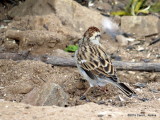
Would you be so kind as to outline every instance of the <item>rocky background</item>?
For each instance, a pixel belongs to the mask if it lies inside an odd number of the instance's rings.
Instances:
[[[82,36],[88,27],[95,26],[101,29],[102,37],[102,42],[112,59],[117,61],[144,62],[160,63],[160,42],[156,42],[160,37],[160,14],[158,13],[136,16],[130,16],[114,17],[109,15],[110,11],[115,11],[121,9],[127,4],[128,0],[95,0],[92,4],[85,0],[31,0],[2,0],[0,3],[0,53],[19,53],[25,51],[29,51],[31,55],[39,56],[44,54],[49,55],[61,56],[65,58],[70,58],[74,56],[74,53],[65,52],[64,49],[69,45],[77,44],[77,42]],[[88,87],[88,83],[83,80],[75,67],[69,67],[55,66],[38,61],[30,60],[23,60],[15,61],[7,59],[0,59],[0,119],[5,120],[9,120],[13,119],[20,120],[25,119],[30,120],[35,119],[39,120],[62,119],[92,119],[101,120],[110,118],[115,119],[121,118],[126,119],[152,119],[156,120],[160,119],[160,74],[156,72],[122,71],[118,71],[118,75],[120,80],[128,84],[131,88],[135,90],[139,97],[130,99],[125,97],[119,90],[110,85],[106,86],[108,90],[108,94],[105,93],[97,88],[94,88],[88,95],[86,100],[80,100],[80,97]],[[107,16],[119,25],[120,29],[125,32],[132,35],[132,39],[127,40],[123,39],[114,39],[110,36],[109,36],[103,28],[102,20],[106,18]],[[156,1],[148,1],[152,3]]]

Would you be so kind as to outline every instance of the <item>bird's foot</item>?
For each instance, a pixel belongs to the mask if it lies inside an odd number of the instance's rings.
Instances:
[[[108,89],[104,86],[105,87],[98,86],[99,90],[101,90],[101,91],[106,93],[107,94]]]

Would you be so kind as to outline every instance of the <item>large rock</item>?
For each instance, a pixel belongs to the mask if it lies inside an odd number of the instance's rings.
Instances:
[[[21,5],[15,7],[10,11],[9,11],[8,15],[12,17],[18,16],[33,15],[43,15],[56,14],[57,17],[59,17],[63,25],[68,25],[73,28],[77,31],[83,31],[83,32],[90,26],[94,26],[92,25],[99,27],[101,26],[101,23],[103,16],[99,13],[82,6],[76,2],[72,0],[39,0],[35,1],[31,0],[26,0],[23,4],[19,4]]]
[[[145,36],[153,34],[159,33],[160,29],[159,30],[160,26],[160,22],[158,17],[154,16],[123,16],[121,19],[121,29],[126,32],[131,33],[135,33],[136,36]]]
[[[44,106],[53,106],[51,105],[63,106],[67,105],[68,97],[68,96],[59,85],[54,83],[49,82],[45,84],[42,87],[38,88],[36,88],[29,93],[25,96],[22,102],[33,105]]]

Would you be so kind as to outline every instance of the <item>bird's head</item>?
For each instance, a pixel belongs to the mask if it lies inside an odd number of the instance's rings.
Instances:
[[[81,42],[81,44],[89,43],[96,44],[100,44],[99,40],[100,42],[100,38],[101,34],[100,36],[100,30],[96,27],[89,27],[87,31],[84,33],[83,37],[80,42]]]

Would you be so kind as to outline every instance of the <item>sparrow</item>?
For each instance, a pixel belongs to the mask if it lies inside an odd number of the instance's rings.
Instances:
[[[94,26],[88,28],[88,29],[84,34],[82,39],[80,40],[79,41],[79,48],[75,53],[75,58],[77,67],[81,75],[88,81],[90,86],[83,95],[82,98],[85,97],[92,87],[103,87],[107,84],[109,83],[115,86],[121,90],[125,95],[129,97],[136,96],[136,93],[124,84],[125,83],[120,82],[116,74],[116,70],[112,64],[112,63],[109,57],[104,48],[100,42],[101,34],[100,35],[100,30],[96,27],[92,27]]]

